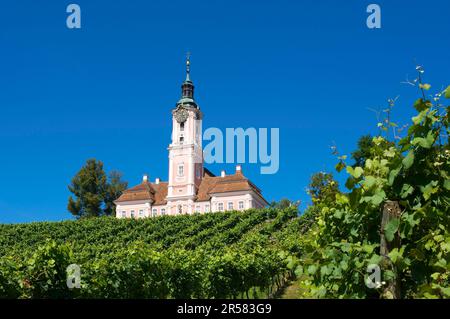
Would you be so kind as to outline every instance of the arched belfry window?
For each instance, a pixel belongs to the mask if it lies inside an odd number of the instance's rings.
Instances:
[[[184,130],[184,125],[185,127],[184,122],[183,122],[181,123],[180,124],[180,131],[183,132]]]

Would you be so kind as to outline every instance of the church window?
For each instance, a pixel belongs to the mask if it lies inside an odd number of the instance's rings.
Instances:
[[[223,211],[224,207],[223,208],[223,203],[218,203],[218,211]]]
[[[184,122],[182,123],[180,123],[180,131],[183,132],[184,130]]]
[[[233,202],[228,202],[228,210],[233,210]]]
[[[238,205],[240,206],[238,206],[240,210],[244,209],[244,202],[243,201],[239,201]]]

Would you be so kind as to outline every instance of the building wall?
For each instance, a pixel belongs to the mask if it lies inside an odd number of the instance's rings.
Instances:
[[[150,202],[138,202],[134,203],[122,203],[116,206],[116,217],[119,218],[131,218],[132,216],[133,211],[134,213],[134,218],[141,218],[148,217],[150,216],[150,212],[151,206]]]
[[[182,205],[182,214],[206,213],[233,210],[240,211],[252,208],[262,208],[266,206],[266,203],[256,193],[252,192],[236,192],[232,193],[216,194],[208,201],[195,202],[191,200],[181,200],[170,202],[166,205],[152,205],[148,202],[138,203],[122,203],[116,207],[116,218],[131,218],[131,212],[134,211],[134,218],[156,217],[164,215],[179,215],[179,205]],[[142,209],[143,215],[138,214]],[[121,214],[125,211],[125,215]]]
[[[261,208],[265,207],[265,203],[257,194],[252,191],[248,192],[237,192],[221,194],[215,194],[211,199],[212,211],[240,210],[243,210],[253,208]],[[243,208],[239,208],[243,205]]]

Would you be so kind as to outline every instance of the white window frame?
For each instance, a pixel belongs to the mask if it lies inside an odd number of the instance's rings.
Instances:
[[[238,204],[238,208],[241,210],[245,209],[244,208],[244,201],[239,201]]]
[[[205,212],[210,212],[210,206],[211,205],[207,204],[205,206]]]
[[[161,210],[161,216],[164,216],[166,214],[166,210],[167,209],[163,208]]]
[[[232,202],[228,202],[228,210],[233,210],[234,208],[234,203]]]
[[[221,202],[217,204],[218,208],[218,211],[221,212],[225,209],[224,208],[223,202]]]
[[[135,210],[131,210],[130,212],[130,216],[131,218],[135,218]]]
[[[144,211],[145,210],[141,209],[139,211],[139,217],[142,218],[144,217]]]
[[[121,213],[121,217],[124,218],[126,218],[126,211],[122,211]]]
[[[153,209],[152,210],[152,217],[157,217],[157,209],[155,208]]]

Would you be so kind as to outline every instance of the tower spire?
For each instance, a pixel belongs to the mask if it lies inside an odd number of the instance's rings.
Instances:
[[[187,52],[186,57],[186,80],[184,81],[189,82],[191,82],[190,77],[190,57],[191,53],[189,52]]]
[[[182,97],[180,101],[179,102],[183,101],[188,102],[195,104],[194,99],[194,87],[193,83],[190,78],[190,59],[191,55],[189,51],[186,55],[186,78],[184,82],[182,84]]]

